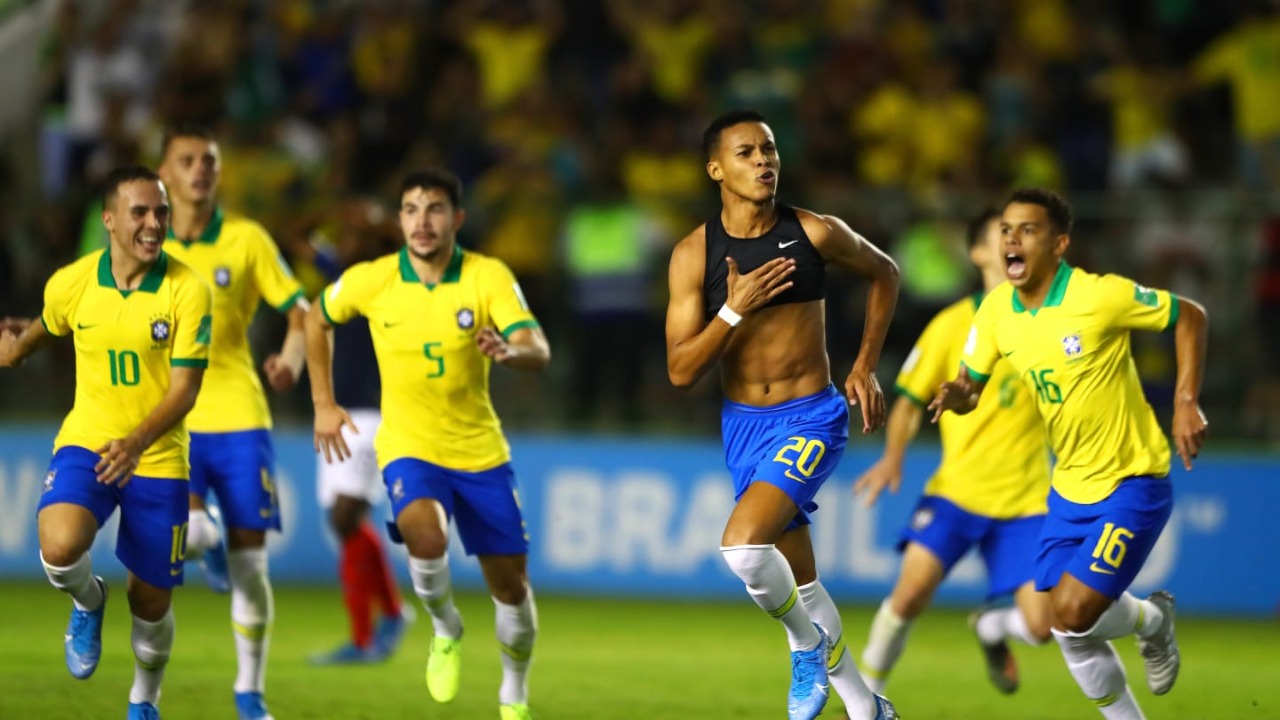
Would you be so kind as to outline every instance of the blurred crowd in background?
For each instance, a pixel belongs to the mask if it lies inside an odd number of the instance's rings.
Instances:
[[[438,162],[457,172],[466,183],[464,245],[499,257],[515,270],[554,347],[553,368],[545,382],[519,381],[495,370],[496,401],[510,428],[715,434],[719,392],[712,378],[684,397],[666,382],[662,327],[667,259],[671,246],[719,207],[698,146],[704,124],[726,108],[753,107],[768,116],[782,157],[780,199],[841,217],[896,258],[903,271],[903,294],[879,373],[886,388],[930,315],[978,285],[963,248],[964,223],[1016,185],[1043,185],[1064,191],[1079,211],[1070,260],[1095,272],[1117,272],[1198,298],[1210,309],[1212,332],[1204,404],[1218,436],[1280,442],[1280,8],[1273,2],[1177,0],[377,0],[62,0],[41,46],[38,101],[0,154],[0,314],[35,314],[43,282],[56,267],[103,243],[96,184],[113,165],[154,163],[164,127],[189,120],[215,127],[224,154],[220,205],[263,222],[313,296],[324,284],[323,263],[346,238],[395,246],[397,185],[408,170]],[[56,419],[70,403],[70,351],[64,348],[23,373],[0,376],[6,414]],[[837,384],[847,373],[860,339],[864,287],[837,277],[828,298],[830,347]],[[1135,337],[1135,356],[1153,402],[1166,421],[1174,371],[1171,337]],[[310,423],[306,386],[273,401],[280,423]],[[278,342],[281,321],[267,312],[253,330],[261,347]]]

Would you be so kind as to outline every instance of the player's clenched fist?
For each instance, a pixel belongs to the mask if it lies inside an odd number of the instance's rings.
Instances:
[[[728,270],[726,306],[737,313],[744,315],[766,305],[771,300],[791,287],[794,283],[788,278],[795,272],[796,262],[791,258],[776,258],[745,274],[740,273],[735,260],[730,257],[725,257]]]

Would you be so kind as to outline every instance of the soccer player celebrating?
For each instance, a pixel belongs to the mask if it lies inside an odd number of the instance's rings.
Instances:
[[[221,170],[219,148],[209,130],[198,126],[182,126],[165,133],[159,172],[173,199],[173,219],[165,250],[194,268],[212,288],[214,328],[207,382],[189,418],[191,475],[188,551],[200,561],[212,588],[231,592],[231,617],[239,667],[233,688],[237,712],[242,720],[269,718],[263,696],[268,643],[274,613],[265,546],[266,531],[282,527],[274,483],[274,455],[270,435],[271,417],[250,351],[247,330],[261,299],[289,317],[290,328],[281,351],[268,357],[263,367],[273,388],[287,390],[298,378],[306,355],[302,326],[306,307],[302,291],[267,232],[255,222],[223,212],[214,202]],[[216,494],[226,526],[226,550],[217,524],[204,505],[209,489]]]
[[[1014,607],[988,609],[974,616],[975,628],[986,659],[989,678],[1001,692],[1012,693],[1018,686],[1017,668],[1006,640],[1010,638],[1037,645],[1049,640],[1051,619],[1048,594],[1035,591],[1033,551],[1043,522],[1049,486],[1049,455],[1037,409],[1009,363],[998,361],[992,376],[1000,391],[985,398],[974,413],[964,416],[947,415],[941,420],[942,459],[901,536],[899,549],[904,551],[898,581],[875,615],[860,667],[867,684],[879,693],[905,645],[910,624],[923,612],[949,571],[976,544],[988,571],[988,600],[1013,594]],[[952,377],[981,298],[1005,280],[1005,264],[998,210],[988,209],[973,220],[968,227],[969,258],[981,273],[985,292],[961,299],[936,315],[915,344],[896,381],[899,396],[889,416],[884,456],[854,484],[870,506],[884,489],[898,491],[906,447],[918,431],[925,408],[942,382]]]
[[[947,410],[963,414],[973,411],[1000,358],[1006,359],[1034,395],[1057,461],[1035,565],[1036,588],[1050,591],[1054,622],[1052,631],[1079,686],[1109,720],[1130,720],[1142,717],[1110,640],[1135,633],[1151,691],[1158,696],[1171,690],[1181,664],[1174,629],[1174,598],[1162,590],[1141,601],[1127,591],[1158,538],[1172,510],[1169,444],[1143,394],[1130,349],[1131,330],[1175,330],[1177,369],[1173,432],[1176,449],[1188,471],[1203,444],[1207,422],[1198,404],[1205,355],[1207,318],[1203,308],[1191,300],[1114,275],[1098,276],[1070,266],[1062,259],[1070,243],[1072,212],[1064,198],[1044,189],[1021,189],[1010,195],[1000,222],[1008,281],[989,293],[976,314],[965,348],[959,377],[942,385],[930,405],[936,421]]]
[[[460,204],[462,185],[448,170],[433,169],[408,175],[401,187],[400,222],[406,245],[399,252],[353,266],[322,293],[318,309],[307,314],[306,339],[315,413],[315,442],[327,462],[351,457],[342,427],[360,433],[348,412],[334,401],[329,329],[360,315],[368,319],[382,380],[382,420],[374,445],[395,518],[394,533],[407,547],[413,585],[432,619],[434,631],[426,674],[428,690],[437,702],[453,701],[458,689],[463,622],[453,602],[447,555],[449,519],[453,517],[467,554],[477,555],[495,604],[497,638],[502,650],[503,677],[498,695],[501,720],[530,719],[527,678],[537,627],[536,611],[526,572],[528,543],[508,447],[489,396],[488,375],[493,361],[525,372],[545,369],[550,359],[550,348],[513,275],[501,261],[459,248],[455,237],[466,216]]]
[[[121,513],[116,554],[128,571],[126,590],[132,617],[131,641],[137,664],[127,712],[130,719],[157,719],[161,680],[173,645],[175,626],[171,605],[172,588],[182,583],[187,522],[188,435],[182,420],[196,402],[208,356],[211,299],[209,289],[195,272],[161,250],[169,215],[168,199],[158,176],[146,167],[115,168],[106,178],[102,219],[109,236],[109,246],[60,269],[48,280],[40,322],[30,322],[20,337],[11,332],[0,333],[0,367],[14,367],[55,337],[74,335],[76,358],[76,401],[58,433],[37,514],[41,559],[51,584],[71,596],[74,604],[64,641],[67,668],[78,680],[90,677],[99,663],[107,584],[93,573],[89,551],[98,530],[118,505]]]
[[[705,131],[703,141],[707,172],[720,188],[722,211],[682,240],[673,251],[669,272],[670,297],[666,320],[667,362],[671,383],[688,388],[719,362],[725,399],[722,424],[727,464],[734,478],[737,503],[723,532],[720,552],[760,608],[784,624],[792,653],[792,680],[787,712],[792,719],[812,719],[825,708],[829,682],[841,696],[852,720],[898,717],[891,703],[867,690],[844,646],[839,612],[819,581],[808,529],[815,494],[837,466],[848,440],[849,405],[861,406],[864,434],[874,431],[884,421],[884,400],[874,373],[897,297],[898,271],[892,260],[836,218],[790,207],[775,200],[780,162],[772,131],[758,112],[738,110],[715,119]],[[832,384],[824,330],[825,265],[832,264],[871,279],[861,350],[847,378],[843,397]]]

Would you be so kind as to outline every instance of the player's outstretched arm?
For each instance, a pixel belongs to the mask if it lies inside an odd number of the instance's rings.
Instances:
[[[719,314],[708,323],[703,320],[703,280],[705,269],[705,238],[701,228],[677,244],[672,254],[669,269],[669,303],[666,318],[666,338],[668,371],[671,384],[682,388],[692,386],[719,360],[728,345],[734,330],[744,317],[754,312],[793,285],[790,277],[795,269],[794,259],[776,258],[745,274],[741,273],[733,258],[726,258],[728,269],[726,300]]]
[[[540,327],[523,327],[512,332],[509,338],[505,338],[491,326],[479,329],[476,338],[477,345],[481,352],[497,362],[519,370],[532,371],[540,371],[546,368],[550,361],[550,347],[544,332]]]
[[[14,318],[4,318],[5,326],[0,329],[0,368],[9,367],[19,367],[26,357],[50,343],[56,337],[48,332],[43,322]]]
[[[1177,369],[1173,423],[1173,437],[1176,449],[1187,470],[1192,469],[1192,462],[1203,446],[1208,423],[1199,405],[1199,397],[1202,383],[1207,344],[1207,312],[1199,303],[1184,297],[1178,296],[1179,315],[1175,328],[1175,346]]]
[[[335,457],[340,462],[353,456],[342,435],[343,425],[349,427],[354,434],[359,432],[347,411],[336,403],[332,379],[332,327],[326,319],[320,303],[315,303],[306,313],[304,323],[304,333],[307,364],[315,413],[314,428],[314,443],[317,453],[323,453],[326,463],[332,463]]]
[[[301,297],[286,313],[288,326],[281,350],[268,356],[264,362],[263,369],[272,388],[278,392],[284,392],[292,388],[300,378],[305,365],[306,353],[305,320],[310,305]]]
[[[925,410],[910,398],[899,395],[887,419],[885,449],[882,457],[859,477],[853,487],[854,495],[862,495],[865,507],[872,507],[883,490],[887,488],[892,495],[899,491],[906,448],[918,433]]]
[[[986,385],[986,381],[976,380],[970,376],[968,368],[962,364],[960,372],[954,381],[942,383],[933,401],[928,405],[928,409],[933,411],[931,422],[937,423],[944,411],[951,411],[961,415],[967,414],[977,407],[982,392]]]
[[[159,403],[137,427],[124,438],[112,440],[95,451],[102,457],[95,467],[99,483],[116,484],[122,487],[129,482],[142,454],[156,439],[169,431],[193,408],[201,386],[204,372],[203,368],[175,366],[170,368],[168,390]]]
[[[861,407],[864,424],[863,433],[869,433],[879,428],[885,421],[886,404],[875,373],[899,293],[900,273],[895,261],[853,230],[838,217],[805,213],[802,219],[814,245],[828,262],[869,279],[870,284],[860,350],[844,386],[850,404]]]

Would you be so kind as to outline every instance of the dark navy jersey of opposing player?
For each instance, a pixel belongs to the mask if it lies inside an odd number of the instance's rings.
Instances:
[[[730,236],[725,229],[718,213],[705,224],[706,262],[703,281],[704,313],[708,320],[715,316],[727,298],[728,267],[725,257],[732,257],[737,264],[740,273],[745,274],[776,258],[792,258],[797,263],[792,278],[793,286],[771,300],[765,307],[824,299],[826,287],[825,261],[810,241],[800,222],[795,209],[782,203],[777,203],[778,220],[772,228],[760,237],[745,239]]]

